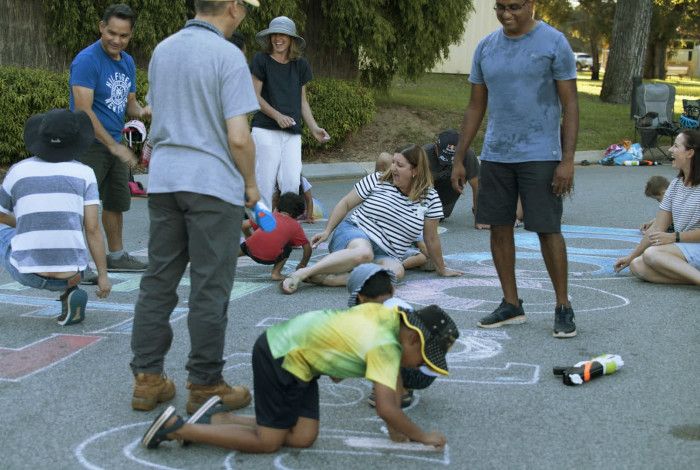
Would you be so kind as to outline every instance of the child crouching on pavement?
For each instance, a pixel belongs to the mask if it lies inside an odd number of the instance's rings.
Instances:
[[[252,363],[254,379],[255,417],[242,417],[224,411],[214,396],[185,422],[171,405],[158,416],[144,435],[142,442],[147,448],[156,448],[162,441],[179,439],[185,442],[198,442],[253,453],[268,453],[277,451],[282,446],[301,448],[309,447],[315,442],[319,431],[319,395],[317,379],[326,374],[336,382],[346,378],[366,378],[374,383],[376,412],[386,423],[392,439],[398,441],[412,440],[441,449],[447,441],[441,432],[426,432],[411,421],[401,410],[400,382],[400,367],[416,368],[425,366],[437,375],[447,375],[446,354],[458,336],[458,330],[451,318],[435,304],[415,312],[370,302],[346,310],[321,310],[306,313],[271,327],[257,339],[253,349]],[[393,291],[389,278],[388,288]]]
[[[302,247],[303,251],[302,258],[295,269],[300,269],[306,266],[312,254],[311,246],[300,224],[296,219],[304,212],[304,201],[301,196],[293,193],[286,193],[280,196],[277,208],[272,214],[276,222],[276,228],[270,232],[266,232],[255,226],[251,220],[244,220],[242,224],[242,230],[247,239],[240,246],[239,256],[246,255],[258,263],[266,265],[274,265],[270,276],[274,280],[284,280],[282,270],[291,253],[292,247]]]
[[[93,169],[77,161],[94,140],[94,130],[89,116],[81,111],[73,112],[63,109],[56,109],[30,117],[25,124],[24,137],[25,145],[33,156],[17,163],[10,168],[0,187],[0,264],[16,282],[29,287],[60,292],[61,314],[55,319],[60,326],[67,326],[84,321],[88,294],[77,286],[89,264],[88,249],[97,266],[97,297],[106,298],[112,289],[107,275],[107,265],[98,215],[99,200],[97,183]]]
[[[354,268],[348,280],[347,288],[350,294],[348,305],[353,306],[366,303],[382,303],[386,306],[392,306],[396,305],[407,310],[414,310],[411,306],[401,299],[394,297],[394,286],[395,278],[393,272],[374,264],[366,263]],[[438,375],[424,366],[420,368],[401,367],[397,391],[401,398],[401,407],[405,408],[412,404],[414,396],[413,391],[425,389],[432,384]],[[373,390],[368,399],[368,405],[376,407],[376,396]],[[459,336],[457,332],[455,339]]]

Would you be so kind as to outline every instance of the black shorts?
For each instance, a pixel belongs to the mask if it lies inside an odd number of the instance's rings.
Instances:
[[[560,163],[556,161],[535,161],[519,163],[501,163],[482,161],[481,167],[476,219],[476,223],[494,225],[514,225],[518,196],[520,196],[523,208],[525,229],[539,233],[560,233],[563,208],[563,198],[554,194],[552,188],[552,182],[555,170]]]
[[[254,394],[256,421],[258,425],[278,429],[290,429],[296,424],[299,417],[319,420],[319,394],[317,378],[305,383],[281,367],[284,358],[273,359],[265,332],[257,339],[253,348],[252,359],[254,382]]]
[[[434,188],[437,192],[443,207],[444,218],[449,218],[461,194],[453,189],[451,181],[452,169],[452,165],[437,168],[432,170],[433,182]],[[479,177],[479,161],[472,150],[468,150],[465,154],[464,159],[464,164],[466,172],[466,181]]]
[[[292,248],[289,244],[285,246],[282,253],[274,260],[263,260],[256,257],[250,254],[245,241],[240,244],[241,251],[256,262],[260,264],[267,265],[273,265],[281,261],[288,259],[291,253]]]
[[[98,142],[94,142],[78,159],[81,162],[92,168],[95,174],[100,198],[102,202],[102,209],[115,212],[126,212],[130,209],[131,197],[131,193],[128,185],[129,179],[129,170],[127,166],[116,157],[110,153],[106,146]]]

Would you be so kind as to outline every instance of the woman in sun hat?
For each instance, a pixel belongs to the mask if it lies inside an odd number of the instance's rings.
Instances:
[[[306,97],[306,84],[313,78],[309,63],[300,55],[305,46],[305,40],[297,34],[295,23],[284,15],[271,20],[268,28],[256,34],[256,40],[264,50],[254,56],[251,67],[254,87],[261,109],[254,115],[252,123],[252,134],[256,147],[256,177],[262,200],[270,207],[276,182],[281,193],[298,191],[302,165],[301,160],[301,148],[302,118],[314,137],[321,143],[330,140],[328,133],[316,123]]]

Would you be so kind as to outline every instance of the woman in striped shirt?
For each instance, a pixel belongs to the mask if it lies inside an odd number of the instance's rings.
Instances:
[[[432,186],[432,180],[427,158],[422,146],[411,145],[399,153],[393,154],[391,168],[383,173],[373,173],[359,181],[354,187],[334,208],[324,231],[314,236],[311,243],[315,247],[330,237],[329,246],[330,253],[312,266],[297,270],[281,283],[283,293],[292,294],[297,290],[299,283],[305,280],[327,286],[345,286],[350,271],[361,263],[374,262],[393,271],[399,279],[405,274],[400,258],[422,232],[431,259],[435,264],[437,273],[442,276],[456,276],[462,273],[445,267],[441,245],[437,232],[438,223],[443,216],[442,206],[437,193]],[[352,214],[346,217],[355,208]]]
[[[614,270],[619,271],[628,266],[634,275],[649,282],[676,284],[694,284],[700,286],[700,130],[684,130],[676,137],[674,145],[670,148],[673,159],[673,167],[679,170],[678,176],[671,182],[665,193],[652,226],[646,231],[642,240],[631,254],[616,261]],[[672,222],[676,231],[671,233],[665,232]]]

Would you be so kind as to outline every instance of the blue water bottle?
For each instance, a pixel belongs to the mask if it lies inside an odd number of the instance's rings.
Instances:
[[[253,220],[263,231],[268,232],[275,230],[276,226],[276,221],[271,211],[262,201],[258,201],[255,205],[252,210]]]

